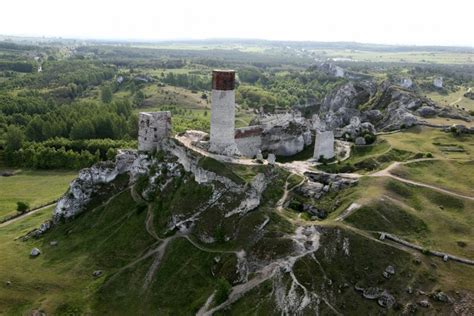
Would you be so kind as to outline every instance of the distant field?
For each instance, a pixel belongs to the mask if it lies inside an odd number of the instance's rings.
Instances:
[[[469,64],[474,62],[472,54],[465,53],[443,52],[436,53],[432,52],[381,52],[371,51],[349,50],[340,50],[322,49],[313,51],[317,53],[332,58],[337,58],[350,59],[355,61],[378,62],[402,62],[425,63],[452,64]]]
[[[26,170],[10,177],[0,177],[0,219],[7,215],[16,213],[16,202],[21,201],[28,202],[31,208],[43,205],[60,197],[67,189],[69,184],[77,175],[77,171],[38,171]]]

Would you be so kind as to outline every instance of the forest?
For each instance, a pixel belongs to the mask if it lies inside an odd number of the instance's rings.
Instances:
[[[17,43],[7,40],[0,42],[0,151],[4,163],[10,166],[43,169],[76,169],[86,167],[100,160],[111,159],[118,148],[136,147],[138,111],[170,109],[173,113],[173,127],[176,133],[192,128],[206,130],[209,126],[211,71],[215,68],[234,68],[238,75],[236,98],[238,104],[237,119],[241,126],[249,123],[254,115],[260,111],[270,112],[295,107],[309,109],[321,103],[328,92],[347,80],[332,75],[318,66],[331,54],[335,54],[340,48],[338,44],[310,43],[292,43],[264,41],[223,42],[217,47],[213,41],[183,42],[184,48],[170,48],[167,43],[83,43],[54,41],[38,43]],[[444,76],[445,89],[435,92],[444,95],[460,90],[467,82],[473,82],[474,66],[442,63],[398,62],[356,62],[343,60],[336,63],[357,76],[378,81],[388,80],[395,81],[407,74],[419,82],[419,88],[432,93],[432,85],[425,78]],[[353,49],[365,49],[374,52],[390,53],[404,51],[384,46],[354,46]],[[461,48],[443,48],[439,54],[466,54]]]

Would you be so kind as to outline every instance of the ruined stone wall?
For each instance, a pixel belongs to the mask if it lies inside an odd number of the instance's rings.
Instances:
[[[154,150],[163,139],[168,137],[171,129],[171,113],[168,111],[163,111],[161,112],[140,112],[139,117],[139,125],[138,148],[141,151],[150,151]]]
[[[327,131],[323,132],[318,132],[316,133],[314,153],[313,157],[318,160],[321,156],[326,159],[330,159],[334,157],[335,156],[334,151],[334,132],[332,131]]]
[[[211,100],[211,116],[210,139],[210,146],[209,151],[226,155],[231,155],[238,154],[238,150],[234,139],[235,117],[235,94],[234,85],[235,71],[219,71],[213,71],[213,86]]]
[[[262,136],[263,128],[257,124],[256,126],[252,126],[241,128],[237,128],[235,131],[235,141],[239,151],[243,156],[250,158],[254,158],[261,149],[262,147]]]

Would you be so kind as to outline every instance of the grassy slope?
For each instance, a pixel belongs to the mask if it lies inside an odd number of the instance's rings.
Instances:
[[[384,139],[390,143],[394,148],[398,148],[414,152],[431,152],[436,157],[441,157],[457,159],[472,159],[474,152],[474,136],[470,135],[457,137],[437,129],[422,127],[415,127],[403,132],[380,136],[381,139]],[[443,146],[441,145],[455,145],[460,146],[465,149],[465,152],[447,152],[442,150]]]
[[[434,91],[427,94],[428,97],[439,104],[445,106],[450,106],[459,105],[460,108],[464,108],[469,111],[470,110],[474,110],[474,100],[464,97],[464,95],[468,89],[464,88],[460,88],[458,91],[445,95],[439,93]]]
[[[474,177],[469,175],[474,175],[474,161],[460,161],[436,160],[434,161],[422,161],[399,166],[399,167],[390,172],[398,176],[420,182],[429,184],[466,195],[474,196]]]
[[[322,199],[321,204],[331,205],[336,209],[328,218],[333,219],[339,215],[354,201],[364,206],[353,213],[344,221],[361,229],[371,231],[386,231],[400,236],[405,239],[431,249],[438,250],[469,258],[474,258],[474,234],[472,213],[474,209],[474,202],[468,200],[457,198],[432,190],[405,184],[389,178],[361,178],[359,185],[344,192],[339,197],[339,203],[335,205],[333,200]],[[466,246],[460,246],[459,241],[465,242]]]
[[[71,180],[77,176],[77,171],[40,171],[24,170],[10,177],[0,177],[0,217],[16,212],[16,201],[24,201],[29,203],[31,207],[41,206],[58,198],[66,191]]]
[[[324,171],[333,173],[342,172],[357,172],[363,174],[383,169],[389,166],[393,161],[405,161],[415,157],[415,152],[393,147],[386,141],[382,139],[377,141],[374,145],[354,146],[352,148],[351,157],[345,161],[334,164],[321,165],[317,167]]]

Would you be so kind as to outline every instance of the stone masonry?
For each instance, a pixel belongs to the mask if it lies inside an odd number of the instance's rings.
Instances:
[[[235,116],[235,71],[231,70],[214,70],[212,74],[212,86],[211,109],[210,145],[209,151],[212,152],[229,156],[239,154],[239,152],[234,138]]]
[[[317,131],[316,134],[315,142],[314,153],[313,157],[316,159],[320,159],[321,157],[325,159],[330,159],[334,157],[335,156],[334,151],[334,132],[332,131]]]
[[[153,151],[163,139],[168,137],[171,129],[171,112],[167,111],[160,112],[140,112],[139,117],[139,126],[138,147],[139,151]]]

